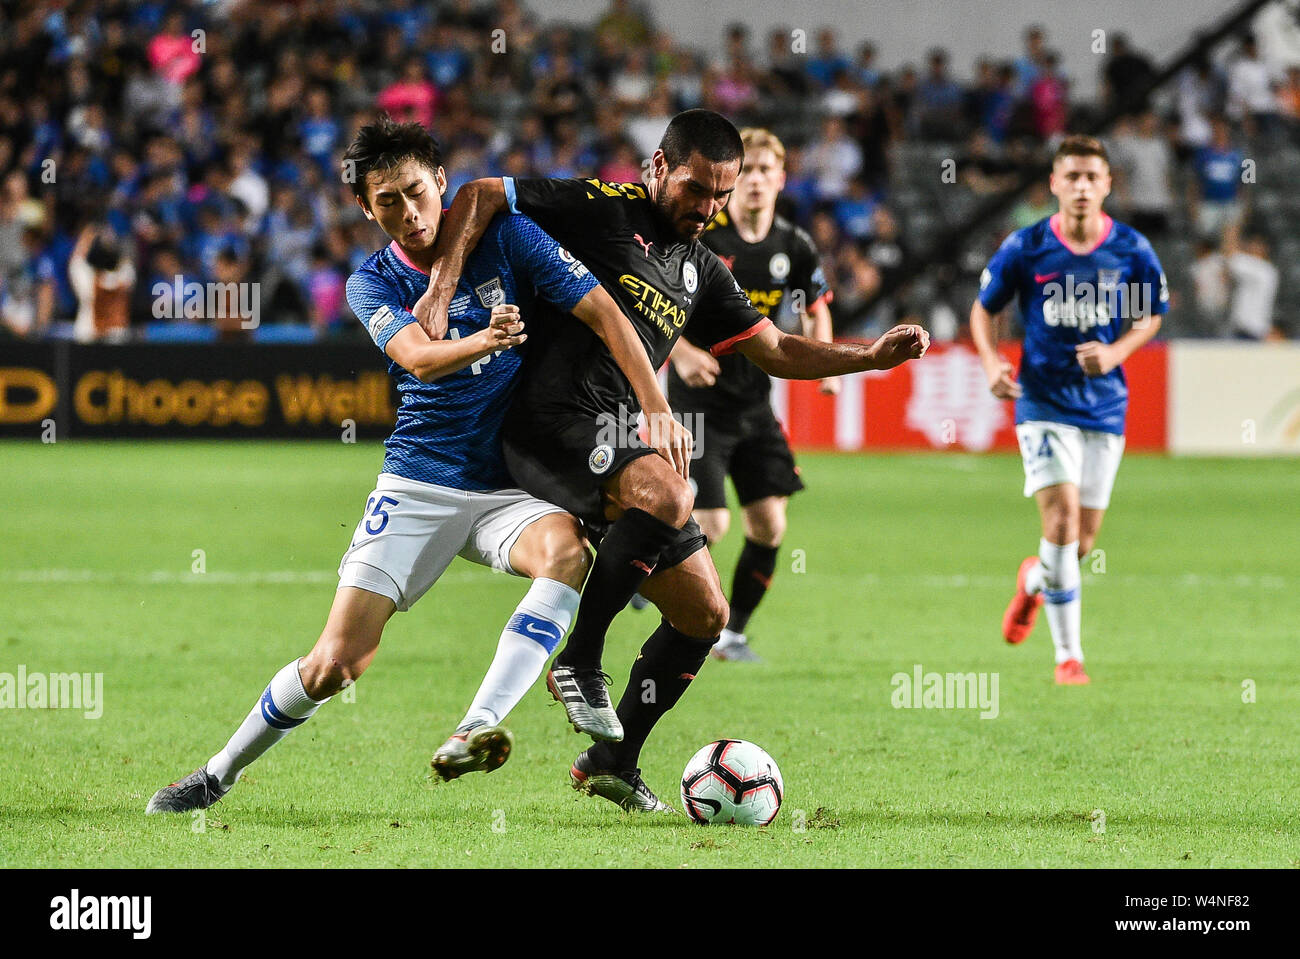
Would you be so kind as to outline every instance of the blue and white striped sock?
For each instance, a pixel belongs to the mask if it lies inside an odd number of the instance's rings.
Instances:
[[[1083,661],[1081,642],[1081,578],[1078,561],[1078,541],[1057,545],[1041,539],[1039,555],[1042,572],[1045,610],[1055,648],[1056,664],[1072,659]]]
[[[501,634],[496,654],[470,707],[458,729],[481,724],[496,725],[510,712],[537,679],[550,656],[568,631],[578,608],[580,597],[576,590],[556,580],[540,578],[534,581]]]
[[[328,699],[317,702],[307,695],[298,670],[299,659],[284,667],[274,676],[257,703],[223,749],[208,761],[206,770],[220,781],[222,787],[227,790],[236,783],[244,769],[292,730],[307,720]]]

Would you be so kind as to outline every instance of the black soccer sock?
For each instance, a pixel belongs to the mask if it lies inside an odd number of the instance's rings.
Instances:
[[[617,706],[617,712],[624,729],[622,742],[598,742],[587,754],[599,768],[621,770],[636,768],[642,746],[657,722],[678,702],[708,657],[713,641],[687,636],[663,620],[657,630],[647,639],[631,669],[627,686]]]
[[[737,633],[743,633],[751,616],[768,589],[775,569],[779,547],[764,546],[746,539],[738,560],[733,579],[729,621],[726,628]]]
[[[639,509],[628,510],[612,524],[600,543],[595,561],[583,591],[574,626],[566,645],[556,658],[556,663],[573,668],[595,668],[600,666],[606,633],[615,616],[625,608],[642,583],[658,563],[660,554],[678,538],[680,530]]]

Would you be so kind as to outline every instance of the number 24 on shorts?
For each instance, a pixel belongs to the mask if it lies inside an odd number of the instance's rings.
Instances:
[[[1052,434],[1044,434],[1040,444],[1036,452],[1031,455],[1037,458],[1051,458],[1053,455],[1052,447],[1050,441]],[[1027,448],[1024,452],[1028,453]]]
[[[387,496],[380,496],[377,501],[373,495],[367,503],[364,525],[366,532],[372,535],[377,535],[387,526],[389,519],[389,514],[385,507],[399,505],[398,501]],[[379,518],[378,524],[374,526],[375,518]]]

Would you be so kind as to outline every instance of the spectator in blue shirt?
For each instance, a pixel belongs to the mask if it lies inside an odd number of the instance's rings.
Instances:
[[[835,31],[830,28],[823,28],[818,35],[818,54],[809,60],[806,69],[818,87],[823,90],[831,88],[839,74],[849,69],[851,65],[849,59],[839,51]]]
[[[1213,118],[1211,142],[1197,151],[1193,162],[1194,176],[1189,186],[1189,206],[1194,212],[1195,222],[1199,235],[1216,243],[1222,239],[1227,228],[1241,223],[1244,211],[1240,197],[1244,159],[1241,150],[1232,145],[1227,120],[1221,115]]]

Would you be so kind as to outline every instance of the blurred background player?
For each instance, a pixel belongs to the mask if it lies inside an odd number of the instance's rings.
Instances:
[[[759,661],[744,633],[750,618],[770,585],[785,530],[787,497],[804,488],[789,445],[770,404],[771,378],[740,353],[713,357],[688,326],[670,354],[669,401],[679,414],[691,414],[699,456],[691,466],[696,493],[694,515],[711,547],[724,537],[730,524],[724,480],[730,475],[743,511],[745,541],[733,575],[728,622],[711,654],[722,660]],[[784,330],[829,343],[833,338],[828,304],[831,296],[815,245],[807,233],[776,213],[776,201],[785,184],[785,148],[780,139],[765,129],[747,128],[740,131],[745,153],[735,193],[726,211],[720,213],[700,239],[726,264],[757,310]],[[837,379],[822,380],[822,392],[838,392]]]
[[[1122,456],[1128,392],[1121,364],[1157,333],[1170,297],[1162,267],[1148,240],[1130,226],[1116,222],[1101,209],[1112,185],[1108,154],[1101,142],[1089,136],[1068,136],[1055,151],[1049,187],[1060,203],[1058,212],[1009,236],[987,265],[970,319],[971,333],[995,397],[1016,399],[1015,420],[1026,478],[1024,492],[1037,500],[1042,527],[1038,556],[1025,559],[1019,569],[1016,594],[1003,617],[1005,640],[1016,645],[1028,636],[1044,601],[1056,653],[1056,683],[1066,685],[1089,683],[1083,664],[1079,559],[1090,552],[1101,525]],[[993,317],[1018,295],[1026,334],[1019,376],[996,350]]]
[[[647,393],[647,403],[666,402],[629,325],[589,272],[526,217],[500,217],[492,223],[464,269],[456,295],[439,319],[444,335],[431,339],[409,310],[427,288],[446,184],[439,146],[422,126],[385,120],[362,127],[345,156],[345,173],[363,210],[393,241],[365,262],[346,284],[349,303],[388,357],[402,400],[381,473],[339,569],[340,583],[325,627],[312,652],[280,669],[229,742],[202,767],[153,796],[146,812],[181,812],[209,806],[229,792],[247,766],[362,674],[373,659],[386,623],[396,610],[407,610],[433,585],[456,556],[535,580],[501,633],[497,653],[465,718],[431,760],[436,775],[445,780],[474,771],[493,771],[508,759],[513,736],[498,724],[531,686],[572,622],[589,560],[577,523],[560,508],[515,488],[503,459],[499,434],[508,399],[517,384],[525,335],[521,318],[542,298],[588,322],[617,358],[633,357],[627,376]]]

